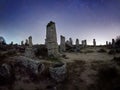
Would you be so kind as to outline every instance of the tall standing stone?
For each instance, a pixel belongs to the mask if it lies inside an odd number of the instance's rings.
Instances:
[[[116,40],[112,39],[112,46],[114,49],[115,45],[115,41]]]
[[[87,40],[84,40],[85,46],[86,48],[87,44]]]
[[[25,56],[30,58],[34,58],[35,57],[34,50],[32,47],[33,43],[32,45],[32,36],[29,36],[27,41],[27,38],[26,41],[26,45],[29,47],[26,47],[25,52]]]
[[[106,42],[106,46],[108,46],[109,45],[107,40]]]
[[[69,41],[72,47],[73,43],[73,42],[72,38],[69,38]]]
[[[32,42],[32,36],[29,36],[28,41],[29,39],[29,47],[32,47],[33,43]]]
[[[82,40],[82,47],[86,47],[87,45],[87,40]]]
[[[94,48],[96,45],[96,41],[97,40],[93,39],[93,44]]]
[[[113,43],[109,42],[109,46],[113,45],[111,44]]]
[[[84,41],[83,40],[81,41],[82,47],[84,47]]]
[[[28,40],[26,38],[25,45],[28,46],[29,45]]]
[[[66,50],[65,41],[65,37],[61,35],[60,38],[61,39],[60,46],[60,52],[65,52]]]
[[[76,39],[76,46],[79,46],[79,39]]]
[[[79,39],[76,39],[76,51],[80,51]]]
[[[46,46],[48,50],[48,56],[52,55],[53,56],[58,56],[59,53],[58,50],[57,35],[56,32],[56,27],[54,22],[50,21],[47,25],[46,30]]]

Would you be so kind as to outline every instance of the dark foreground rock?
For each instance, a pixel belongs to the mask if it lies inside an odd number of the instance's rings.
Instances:
[[[52,78],[58,82],[61,82],[65,80],[67,71],[66,67],[66,63],[56,63],[51,67],[49,68],[50,74]]]
[[[14,75],[14,71],[10,65],[6,64],[2,64],[0,67],[0,85],[5,85],[12,84],[13,83],[15,78]]]

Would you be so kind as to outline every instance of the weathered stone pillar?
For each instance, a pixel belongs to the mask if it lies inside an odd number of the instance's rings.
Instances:
[[[73,43],[73,42],[72,38],[69,38],[69,41],[72,47]]]
[[[79,46],[79,39],[76,39],[76,46]]]
[[[76,51],[80,51],[79,39],[76,39]]]
[[[84,41],[82,39],[81,44],[83,48],[84,46]]]
[[[96,47],[96,41],[97,40],[93,39],[93,46]]]
[[[108,46],[109,45],[107,40],[106,42],[106,46]]]
[[[60,46],[60,52],[65,52],[66,50],[65,41],[65,37],[61,35],[60,38],[61,39]]]
[[[86,48],[87,44],[87,40],[84,40],[85,46]]]
[[[112,46],[114,49],[115,45],[115,41],[116,40],[112,39]]]
[[[82,43],[82,47],[86,47],[87,45],[87,40],[82,40],[81,43]]]
[[[51,21],[51,22],[48,23],[46,29],[46,46],[48,50],[48,56],[50,56],[51,55],[56,57],[56,55],[57,57],[59,53],[58,50],[58,46],[57,39],[56,28],[55,23]]]
[[[27,38],[25,44],[27,47],[29,44]]]
[[[109,42],[109,46],[113,45],[111,44],[113,43]]]
[[[32,36],[29,36],[28,41],[29,39],[29,47],[32,47],[33,45],[32,40]]]

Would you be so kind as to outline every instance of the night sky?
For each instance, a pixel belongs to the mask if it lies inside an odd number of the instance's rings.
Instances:
[[[3,36],[6,40],[7,43],[10,43],[12,40],[15,44],[16,43],[20,44],[21,41],[26,39],[27,38],[31,35],[33,38],[33,43],[36,44],[41,44],[45,42],[46,32],[46,26],[49,21],[53,21],[57,24],[56,25],[58,40],[58,44],[60,41],[60,35],[62,35],[66,37],[68,40],[71,36],[75,44],[75,40],[77,37],[80,41],[84,39],[87,39],[88,44],[92,44],[92,40],[95,38],[97,42],[97,44],[105,44],[106,41],[111,41],[111,39],[116,37],[116,36],[120,35],[120,0],[0,0],[0,36]]]

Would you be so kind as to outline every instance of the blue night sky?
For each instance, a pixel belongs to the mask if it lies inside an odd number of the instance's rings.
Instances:
[[[87,39],[88,44],[92,44],[93,37],[94,38],[95,38],[97,42],[97,44],[105,44],[106,41],[111,41],[112,38],[116,38],[116,36],[120,35],[120,0],[0,0],[0,36],[3,36],[6,40],[7,43],[10,43],[12,40],[15,44],[16,43],[20,44],[21,41],[27,39],[30,34],[33,38],[33,43],[36,44],[42,44],[45,42],[46,32],[46,26],[48,22],[52,20],[56,23],[57,34],[58,38],[58,44],[60,41],[60,35],[62,35],[66,37],[68,40],[71,36],[75,44],[75,40],[77,37],[80,41],[84,39]]]

